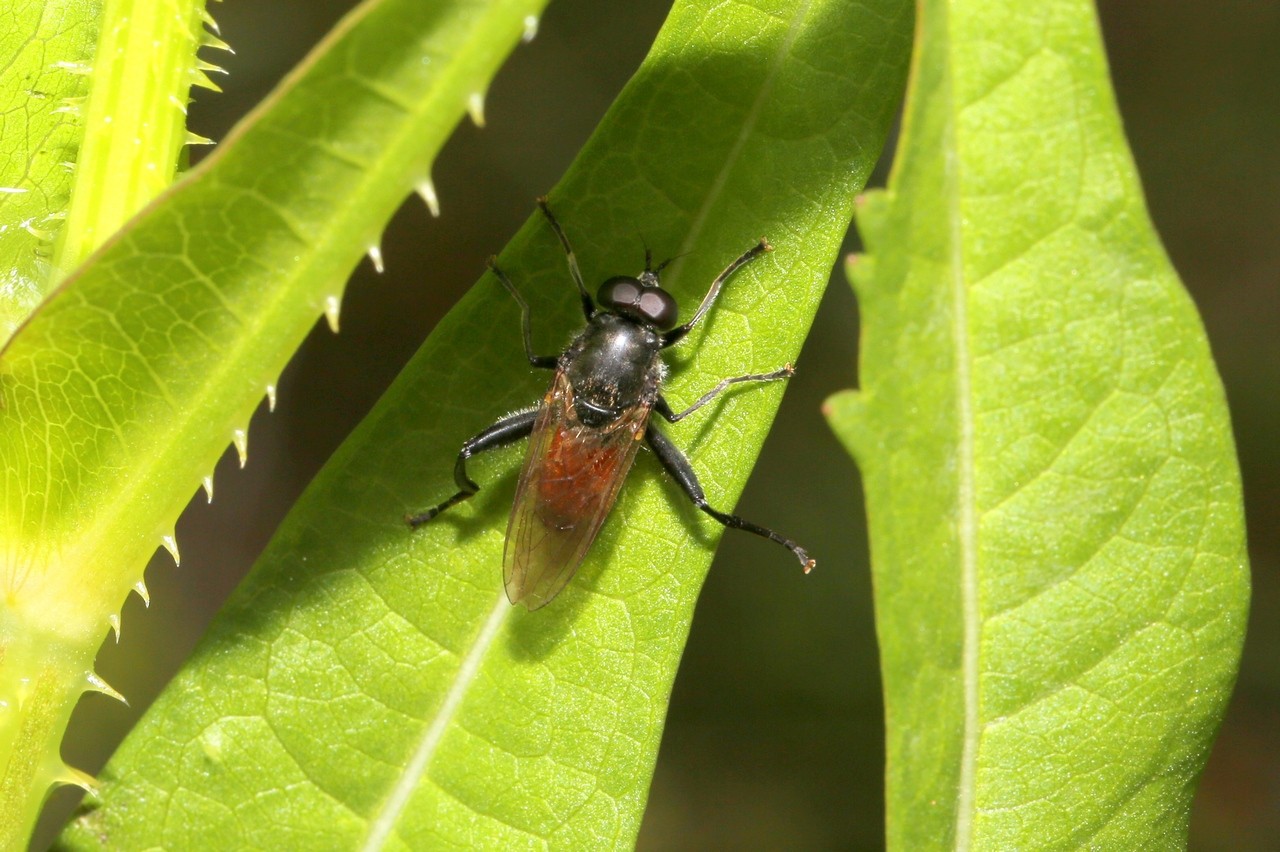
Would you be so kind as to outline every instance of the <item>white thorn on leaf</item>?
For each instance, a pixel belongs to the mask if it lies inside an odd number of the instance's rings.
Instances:
[[[93,671],[89,671],[85,673],[85,678],[88,689],[101,693],[115,699],[129,707],[127,699]]]
[[[480,92],[475,92],[470,95],[468,99],[467,106],[468,111],[473,122],[478,127],[484,127],[485,123],[484,110],[484,94]]]
[[[15,187],[0,187],[0,194],[20,194],[28,192],[28,189]]]
[[[144,580],[140,580],[134,584],[133,589],[142,599],[145,607],[149,608],[150,598],[149,593]]]
[[[201,6],[198,12],[198,14],[203,23],[211,29],[215,33],[220,33],[220,30],[213,16],[208,12],[206,7]]]
[[[367,249],[367,254],[371,261],[377,273],[381,274],[385,270],[383,257],[380,246],[375,244],[371,246]]]
[[[175,567],[180,566],[180,557],[176,538],[172,533],[162,536],[161,543],[171,556],[175,563]]]
[[[538,16],[530,14],[525,17],[524,22],[524,31],[522,35],[522,39],[524,43],[529,43],[537,36],[539,21]]]
[[[266,386],[266,396],[268,404],[269,412],[274,412],[277,400],[277,390],[275,385],[271,384]]]
[[[211,503],[213,499],[213,475],[207,475],[202,480],[202,486],[206,494],[207,499],[207,503]]]
[[[64,61],[54,62],[52,67],[59,70],[62,70],[74,75],[85,76],[91,75],[93,70],[93,66],[86,62]]]
[[[120,638],[121,628],[121,621],[119,613],[114,613],[108,616],[108,621],[114,633],[116,643],[118,644]]]
[[[233,443],[237,451],[239,458],[239,466],[243,469],[247,462],[247,434],[245,430],[241,429],[236,429],[233,434]]]
[[[170,104],[179,110],[184,116],[188,114],[188,108],[187,104],[175,96],[171,94],[168,98]]]
[[[225,68],[206,61],[201,59],[197,58],[196,63],[196,67],[203,71],[223,74],[225,75],[229,73]]]
[[[332,295],[325,298],[325,302],[324,313],[329,326],[333,333],[339,333],[339,320],[341,304],[339,296]]]
[[[51,780],[54,784],[75,786],[79,787],[89,794],[95,796],[99,795],[99,790],[96,779],[84,772],[64,764]]]
[[[201,47],[208,47],[214,49],[223,50],[234,55],[235,52],[230,45],[212,33],[206,32],[201,35]]]
[[[189,145],[211,145],[215,144],[214,140],[186,130],[184,138],[184,144]]]
[[[440,214],[439,200],[432,179],[428,178],[419,182],[416,186],[416,191],[426,205],[433,218],[438,218]]]
[[[189,71],[189,75],[192,86],[203,88],[216,92],[221,93],[222,91],[221,87],[216,83],[202,70],[198,68],[194,68]]]

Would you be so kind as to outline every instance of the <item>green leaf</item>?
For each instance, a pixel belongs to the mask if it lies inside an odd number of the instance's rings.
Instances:
[[[73,175],[70,165],[76,160],[82,134],[78,108],[87,96],[89,84],[88,68],[93,58],[101,3],[80,0],[14,0],[0,15],[0,130],[0,280],[0,342],[4,342],[47,294],[51,280],[48,270],[51,240],[68,208]]]
[[[615,848],[634,843],[678,658],[720,528],[693,510],[644,453],[580,575],[549,606],[531,613],[507,603],[500,583],[503,521],[511,501],[518,450],[474,458],[468,471],[485,487],[476,498],[412,534],[401,517],[453,493],[452,462],[462,441],[508,410],[537,401],[550,376],[531,373],[520,349],[518,308],[490,275],[440,325],[378,407],[319,475],[193,658],[108,765],[102,798],[66,835],[70,845],[170,846],[529,847]],[[905,76],[911,14],[906,0],[775,2],[766,9],[701,0],[677,4],[650,56],[551,198],[590,281],[639,270],[646,242],[659,258],[685,253],[663,275],[688,315],[716,273],[765,233],[777,249],[736,275],[703,326],[675,351],[667,393],[676,406],[691,402],[722,377],[772,369],[795,357],[851,214],[852,201],[879,153]],[[713,504],[727,509],[738,496],[783,389],[774,384],[735,392],[667,432],[689,453]],[[500,260],[533,305],[535,349],[552,352],[583,319],[556,240],[536,216],[503,253]],[[806,582],[792,556],[763,540],[779,561],[778,583]]]
[[[304,335],[323,311],[335,323],[344,280],[361,255],[376,246],[379,231],[411,187],[430,195],[429,164],[466,109],[478,110],[486,84],[546,0],[456,0],[426,4],[411,0],[370,0],[347,17],[325,44],[225,145],[61,285],[6,346],[0,378],[0,530],[7,607],[0,611],[0,703],[13,709],[0,728],[0,846],[18,843],[51,782],[85,780],[62,767],[56,748],[71,708],[84,690],[105,687],[90,673],[93,655],[131,587],[141,591],[142,568],[162,541],[176,553],[171,531],[179,513],[230,440],[242,446],[247,421]],[[75,193],[121,189],[114,169],[88,168]],[[112,199],[99,199],[81,221],[100,239]],[[133,79],[127,68],[97,61],[94,74],[114,69],[104,83]],[[126,113],[137,106],[125,93],[108,102]],[[171,4],[139,1],[116,8],[173,8]],[[133,49],[125,60],[152,62],[153,55]]]
[[[1115,109],[1093,9],[1085,0],[1040,3],[932,0],[924,3],[904,136],[889,189],[868,198],[857,216],[870,253],[850,268],[864,319],[860,391],[834,397],[830,419],[865,473],[888,726],[888,835],[890,849],[1171,849],[1185,846],[1190,798],[1234,681],[1243,635],[1248,594],[1239,479],[1224,396],[1198,319],[1152,229]]]

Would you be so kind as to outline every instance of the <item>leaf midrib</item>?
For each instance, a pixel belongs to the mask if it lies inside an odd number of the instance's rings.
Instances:
[[[953,84],[949,19],[942,28],[948,35],[941,81],[945,119],[943,134],[945,213],[947,218],[949,283],[952,302],[952,338],[955,375],[955,409],[957,424],[957,446],[956,501],[962,619],[962,650],[961,673],[964,713],[961,760],[955,821],[955,851],[966,852],[971,848],[976,791],[977,754],[980,735],[979,701],[979,654],[981,622],[978,599],[976,510],[974,492],[974,427],[967,295],[963,251],[963,217],[960,205],[961,162],[956,133],[958,113]]]

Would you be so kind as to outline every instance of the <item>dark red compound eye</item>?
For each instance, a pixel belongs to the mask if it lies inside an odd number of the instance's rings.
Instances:
[[[616,276],[605,281],[598,290],[597,301],[602,307],[642,321],[664,330],[674,326],[678,315],[678,307],[673,297],[660,287],[646,286],[638,279],[630,276]]]
[[[665,330],[675,325],[678,313],[678,307],[673,297],[664,290],[656,288],[649,288],[642,292],[639,299],[638,310],[648,321],[658,328]]]

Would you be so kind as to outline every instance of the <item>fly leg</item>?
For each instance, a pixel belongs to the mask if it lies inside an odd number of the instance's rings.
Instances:
[[[571,275],[579,291],[582,302],[585,317],[588,321],[593,317],[596,311],[596,306],[585,285],[575,254],[567,237],[562,227],[549,208],[546,196],[537,198],[538,207],[544,215],[558,238],[566,255]]]
[[[735,515],[720,512],[709,505],[695,473],[686,457],[663,433],[650,422],[646,431],[646,440],[661,464],[699,509],[727,527],[744,530],[771,540],[790,550],[798,558],[806,574],[812,570],[817,562],[808,555],[807,551],[796,543],[767,528],[754,524]]]
[[[557,356],[541,356],[534,353],[532,346],[531,332],[530,309],[528,304],[505,273],[498,267],[496,256],[491,256],[488,260],[487,265],[519,305],[521,312],[523,343],[527,359],[531,365],[537,368],[552,369],[556,368],[558,361]]]
[[[464,443],[458,455],[454,471],[455,480],[460,490],[451,497],[436,506],[416,515],[406,515],[405,519],[411,528],[415,528],[430,521],[444,511],[476,494],[480,487],[468,477],[466,470],[466,461],[474,455],[492,449],[508,445],[528,437],[532,432],[538,413],[537,408],[506,416]]]
[[[672,411],[665,397],[659,396],[655,403],[654,410],[668,421],[674,423],[680,420],[699,409],[712,400],[731,385],[746,382],[765,382],[791,378],[794,374],[794,368],[788,363],[782,368],[771,373],[747,375],[723,379],[715,386],[686,409],[677,413]]]
[[[717,298],[725,282],[740,268],[759,256],[772,251],[773,248],[763,236],[757,244],[737,258],[716,277],[691,320],[666,332],[662,335],[662,348],[667,348],[685,337],[688,333],[703,317]]]

